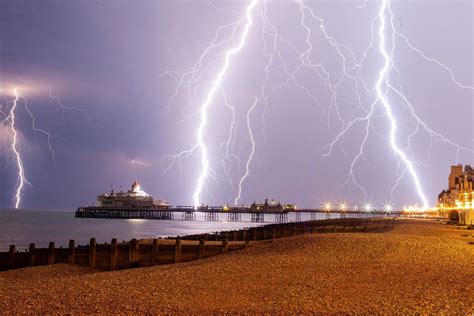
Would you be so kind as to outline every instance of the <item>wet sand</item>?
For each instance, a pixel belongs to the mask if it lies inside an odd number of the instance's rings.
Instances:
[[[308,235],[284,238],[273,241],[251,243],[250,248],[194,262],[110,272],[102,272],[88,268],[63,264],[14,270],[0,273],[0,314],[25,313],[163,313],[176,312],[187,313],[268,312],[286,312],[354,313],[361,314],[377,313],[402,314],[419,312],[425,313],[472,314],[474,310],[474,243],[474,232],[438,223],[423,221],[401,221],[392,230],[382,233],[345,233]]]

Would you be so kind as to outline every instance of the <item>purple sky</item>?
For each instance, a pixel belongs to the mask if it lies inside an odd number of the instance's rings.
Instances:
[[[8,112],[12,101],[11,88],[18,85],[36,117],[36,126],[63,137],[51,139],[56,158],[53,162],[45,135],[34,132],[22,99],[16,115],[26,176],[31,185],[24,188],[21,206],[35,208],[70,208],[94,202],[97,194],[110,189],[110,185],[127,187],[138,178],[148,193],[173,203],[191,205],[201,164],[199,150],[182,160],[181,174],[177,163],[165,173],[170,161],[166,156],[191,148],[196,141],[196,131],[200,122],[199,110],[223,62],[211,63],[236,44],[243,30],[244,20],[237,26],[234,40],[215,48],[203,61],[204,70],[197,73],[198,81],[180,87],[168,110],[166,106],[178,84],[163,72],[192,68],[213,39],[219,26],[236,22],[243,16],[249,1],[163,1],[0,1],[0,85],[3,90],[2,109]],[[390,126],[383,108],[377,106],[362,157],[354,165],[354,178],[368,193],[356,186],[348,175],[365,133],[363,123],[355,125],[326,158],[324,148],[345,126],[331,105],[331,94],[323,80],[306,66],[295,74],[295,83],[306,86],[306,91],[292,82],[275,90],[268,98],[266,114],[261,97],[250,118],[256,144],[255,156],[250,165],[250,176],[244,181],[241,202],[248,203],[268,197],[303,206],[319,206],[324,200],[347,201],[352,205],[368,201],[380,205],[391,200],[391,191],[404,165],[393,152],[388,142]],[[262,91],[272,45],[271,31],[262,18],[264,6],[260,4],[253,15],[254,21],[242,50],[233,58],[222,84],[228,103],[235,107],[236,131],[233,149],[240,162],[233,158],[228,178],[222,165],[232,116],[219,89],[209,107],[205,138],[215,178],[207,180],[201,201],[208,204],[233,203],[251,148],[245,115]],[[394,68],[389,77],[392,83],[400,87],[418,115],[431,129],[462,146],[473,148],[473,89],[459,87],[443,67],[424,59],[400,38],[395,37]],[[459,84],[474,87],[473,5],[471,1],[391,1],[395,28],[409,38],[411,44],[450,68]],[[430,204],[435,204],[436,195],[446,186],[450,164],[474,164],[473,153],[430,137],[422,127],[410,138],[417,125],[405,103],[394,93],[387,94],[398,122],[397,142],[413,163]],[[371,0],[362,8],[364,1],[307,1],[306,5],[324,20],[325,30],[337,43],[352,50],[356,59],[360,61],[371,40],[371,22],[377,15],[381,2]],[[359,74],[370,90],[361,94],[361,109],[353,81],[345,78],[337,88],[339,115],[346,124],[357,117],[361,117],[374,99],[374,86],[383,61],[378,50],[379,41],[375,30],[374,47],[369,50]],[[299,51],[307,51],[306,32],[298,5],[293,2],[269,1],[265,15],[281,36]],[[314,46],[308,58],[323,66],[334,84],[343,73],[342,59],[321,32],[318,21],[308,18],[303,21],[311,30],[310,43]],[[0,207],[12,207],[17,179],[8,126],[3,124],[0,131]],[[276,60],[269,66],[267,92],[287,81],[285,65],[292,71],[298,67],[299,54],[280,39],[277,47],[283,62]],[[406,173],[393,193],[393,203],[397,206],[420,202],[411,177]],[[82,108],[86,113],[61,109],[49,95],[49,89],[65,106]],[[230,35],[230,27],[220,33],[220,41]],[[144,161],[147,165],[131,164],[132,160]],[[354,64],[344,51],[348,67]],[[308,91],[319,100],[319,105],[309,96]],[[187,91],[193,92],[190,104]]]

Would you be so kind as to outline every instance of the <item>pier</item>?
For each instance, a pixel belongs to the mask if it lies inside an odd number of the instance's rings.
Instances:
[[[336,214],[338,218],[364,218],[388,216],[400,216],[407,213],[402,211],[392,211],[388,212],[384,210],[362,211],[337,210],[313,209],[298,209],[266,210],[258,211],[246,206],[229,208],[218,206],[209,206],[196,208],[191,206],[180,206],[164,208],[109,208],[93,206],[81,207],[75,212],[75,216],[79,218],[100,218],[125,219],[175,220],[196,221],[196,214],[200,213],[204,215],[204,221],[213,221],[226,220],[230,222],[241,222],[243,214],[250,215],[250,222],[265,222],[271,221],[277,223],[285,223],[289,221],[289,214],[294,215],[295,221],[301,221],[303,214],[308,214],[311,220],[317,220],[317,214],[325,214],[324,218],[329,219]]]

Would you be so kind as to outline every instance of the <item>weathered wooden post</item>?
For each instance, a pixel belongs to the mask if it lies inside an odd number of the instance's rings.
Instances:
[[[30,243],[29,248],[29,264],[30,266],[34,266],[35,264],[35,245],[34,243]]]
[[[54,264],[55,258],[55,243],[53,242],[49,242],[48,253],[48,259],[47,261],[48,265]]]
[[[159,239],[154,238],[153,240],[152,249],[152,264],[154,265],[158,264],[159,260],[158,261],[159,249]]]
[[[13,269],[15,266],[15,255],[16,249],[15,245],[10,245],[9,250],[9,254],[8,259],[9,269]]]
[[[75,240],[69,240],[68,255],[68,263],[70,264],[74,264],[75,262]]]
[[[224,239],[228,240],[229,238],[228,239],[229,233],[226,231],[224,235]]]
[[[295,226],[292,226],[291,231],[291,236],[295,236],[296,234],[296,230]]]
[[[248,248],[250,243],[250,240],[249,239],[245,239],[245,248]]]
[[[177,236],[175,243],[175,263],[180,263],[181,261],[181,254],[182,256],[181,249],[181,241],[179,236]]]
[[[237,231],[233,231],[233,240],[236,241],[237,241]]]
[[[242,231],[242,240],[245,241],[247,240],[246,236],[247,232],[245,229]]]
[[[252,240],[255,241],[257,240],[257,229],[253,229],[253,233]]]
[[[201,239],[199,242],[199,255],[198,257],[199,259],[203,259],[205,256],[205,239]]]
[[[111,248],[110,257],[110,270],[114,271],[115,270],[117,269],[118,250],[118,248],[117,239],[115,238],[114,237],[111,241],[110,250]]]
[[[228,240],[226,237],[222,242],[221,254],[222,253],[226,253],[228,249]]]
[[[129,262],[132,263],[137,262],[138,260],[138,245],[137,238],[136,240],[135,238],[131,240],[129,246]]]
[[[273,240],[276,239],[276,228],[272,228],[272,238]]]
[[[266,240],[267,238],[267,229],[265,228],[263,228],[263,233],[262,240]]]
[[[96,266],[96,253],[97,249],[96,240],[95,238],[91,238],[90,240],[89,257],[89,266],[93,268],[97,267]]]

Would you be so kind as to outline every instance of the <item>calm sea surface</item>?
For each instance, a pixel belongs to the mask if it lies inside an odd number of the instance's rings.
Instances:
[[[204,213],[197,213],[196,221],[168,220],[114,219],[98,219],[74,218],[74,210],[28,210],[0,209],[0,251],[8,250],[9,245],[16,245],[17,249],[27,249],[30,243],[35,243],[36,247],[46,247],[50,241],[54,241],[56,245],[66,247],[70,239],[76,240],[76,244],[87,244],[92,236],[100,243],[109,242],[113,237],[119,240],[128,240],[132,238],[147,238],[172,236],[228,230],[260,225],[264,223],[251,223],[249,215],[242,215],[242,222],[228,222],[226,214],[219,214],[219,221],[211,222],[204,221]],[[274,215],[264,215],[268,223],[274,221]],[[302,220],[309,220],[311,215],[302,213]],[[295,221],[294,214],[289,214],[289,221]],[[325,214],[317,214],[320,219],[324,218]],[[180,215],[176,213],[175,218],[181,219]]]

